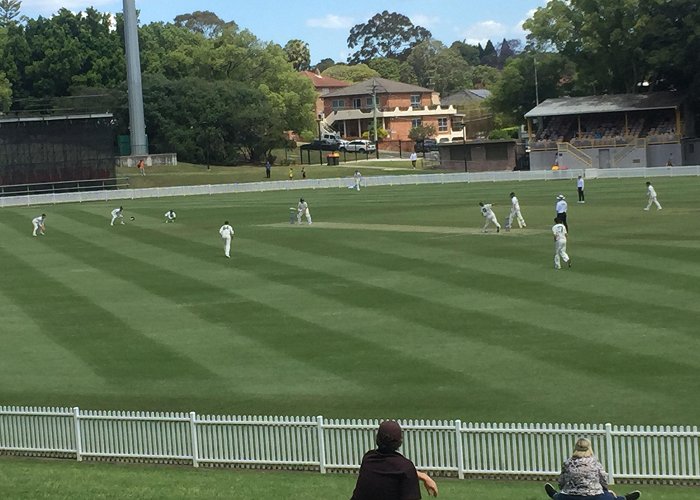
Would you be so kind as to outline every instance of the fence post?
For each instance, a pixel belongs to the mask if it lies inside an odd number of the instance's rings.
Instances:
[[[76,455],[76,461],[82,461],[82,445],[80,420],[80,411],[78,407],[73,407],[73,416],[75,437]]]
[[[195,468],[199,467],[198,446],[198,442],[196,424],[196,413],[192,410],[189,415],[190,415],[190,429],[191,435],[192,457],[192,464]]]
[[[323,425],[324,421],[323,416],[317,416],[317,437],[318,441],[319,461],[320,472],[324,474],[326,473],[325,452],[325,442]]]
[[[461,420],[457,419],[459,420],[455,420],[455,439],[457,456],[458,474],[458,479],[464,479],[464,466],[463,447],[461,429]]]
[[[613,442],[612,431],[612,427],[611,423],[605,423],[606,439],[606,451],[608,458],[607,470],[608,472],[608,482],[610,485],[614,484],[614,474],[615,472],[614,467]]]

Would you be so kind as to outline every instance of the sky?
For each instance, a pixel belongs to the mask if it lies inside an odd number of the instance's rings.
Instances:
[[[407,16],[413,24],[429,29],[435,38],[448,46],[456,40],[484,45],[489,38],[495,45],[504,39],[525,39],[522,22],[531,16],[535,9],[546,4],[546,0],[381,0],[375,2],[351,2],[335,0],[316,1],[260,0],[260,3],[240,0],[200,0],[196,2],[179,0],[136,0],[140,23],[145,24],[157,21],[172,22],[175,16],[199,10],[210,10],[226,21],[234,21],[240,28],[249,30],[259,39],[284,45],[291,39],[301,39],[309,44],[312,65],[325,58],[330,58],[337,62],[345,62],[351,51],[347,46],[347,38],[352,27],[365,22],[381,11],[397,12]],[[31,18],[40,16],[49,17],[63,7],[77,12],[91,6],[102,12],[120,12],[124,6],[122,0],[21,0],[21,14]]]

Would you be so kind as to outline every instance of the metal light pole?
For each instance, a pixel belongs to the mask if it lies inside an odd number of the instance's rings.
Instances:
[[[319,158],[319,162],[321,166],[323,164],[322,155],[322,147],[321,126],[321,122],[323,118],[323,114],[319,114],[317,118],[318,136]]]
[[[466,139],[466,123],[463,119],[462,124],[463,145],[464,149],[463,154],[464,168],[464,172],[468,172],[467,152]]]
[[[147,139],[145,129],[140,60],[138,38],[138,25],[136,11],[135,0],[123,0],[125,46],[128,92],[131,150],[131,155],[148,155]]]

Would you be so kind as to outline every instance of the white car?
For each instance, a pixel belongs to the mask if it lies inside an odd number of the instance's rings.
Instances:
[[[349,152],[360,152],[358,153],[372,152],[376,151],[376,146],[372,141],[366,140],[353,140],[344,145],[341,145],[340,149]]]

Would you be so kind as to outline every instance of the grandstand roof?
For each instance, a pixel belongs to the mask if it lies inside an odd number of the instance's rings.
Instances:
[[[680,106],[682,100],[681,96],[674,92],[657,92],[642,94],[625,94],[579,97],[568,97],[548,99],[543,102],[525,114],[526,118],[555,116],[560,115],[570,115],[650,110],[675,108]]]

